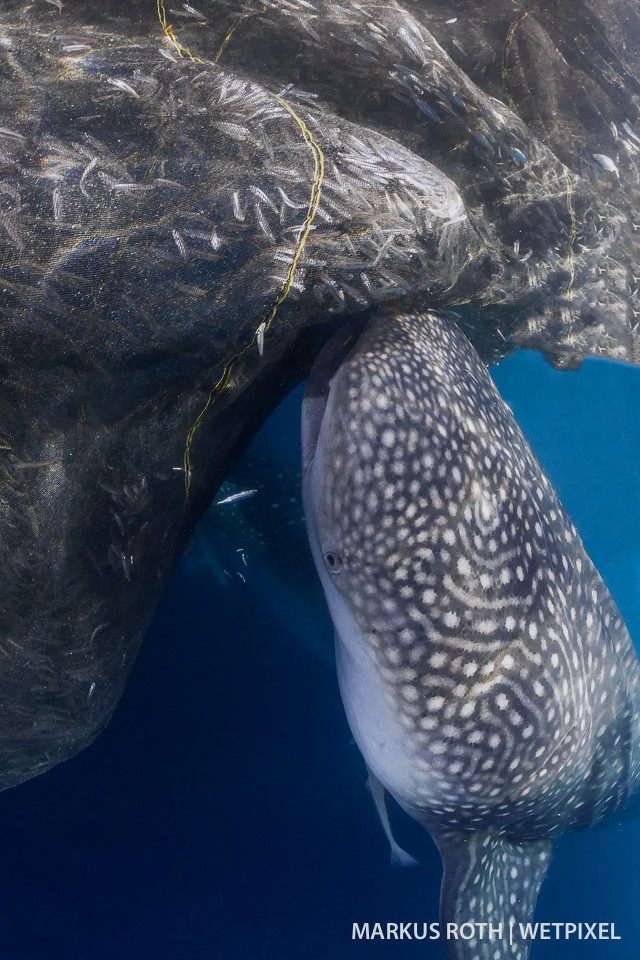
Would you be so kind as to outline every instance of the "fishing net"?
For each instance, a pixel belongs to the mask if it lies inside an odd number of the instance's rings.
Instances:
[[[203,0],[199,4],[73,0],[7,1],[0,11],[0,63],[3,109],[0,131],[0,329],[2,368],[0,447],[0,656],[0,786],[11,786],[81,749],[108,721],[176,554],[237,452],[286,390],[300,378],[334,326],[390,300],[451,308],[486,360],[497,359],[519,345],[535,346],[560,366],[574,366],[587,354],[636,361],[635,278],[638,167],[637,52],[624,46],[634,6],[567,1],[514,10],[513,3],[331,2],[324,0]]]

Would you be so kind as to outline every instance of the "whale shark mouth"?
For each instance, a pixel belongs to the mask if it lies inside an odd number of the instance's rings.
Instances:
[[[305,475],[311,467],[333,377],[350,353],[369,317],[363,317],[354,320],[335,334],[325,345],[315,360],[311,369],[305,390],[305,399],[302,416],[302,474]]]

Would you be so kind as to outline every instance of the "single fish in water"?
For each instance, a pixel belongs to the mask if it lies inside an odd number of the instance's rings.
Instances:
[[[434,838],[443,859],[441,922],[502,924],[502,939],[448,940],[451,960],[525,960],[530,945],[520,925],[529,922],[552,855],[554,839],[566,830],[589,826],[621,806],[638,783],[640,669],[627,629],[570,520],[474,349],[447,314],[402,314],[386,311],[376,316],[359,336],[344,331],[319,355],[303,403],[303,494],[309,539],[335,627],[340,690],[352,732],[374,777]]]
[[[216,501],[215,506],[221,506],[239,502],[249,498],[253,496],[257,493],[257,489],[247,489],[236,492],[224,497],[223,499]]]

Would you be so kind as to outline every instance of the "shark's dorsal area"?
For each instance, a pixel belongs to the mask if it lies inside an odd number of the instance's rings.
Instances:
[[[313,372],[303,414],[303,493],[310,542],[335,626],[340,687],[352,732],[375,777],[434,837],[444,861],[442,920],[503,923],[506,939],[498,951],[495,943],[448,942],[451,958],[526,957],[529,949],[517,931],[530,919],[551,855],[553,839],[564,831],[592,825],[623,805],[637,784],[639,760],[640,667],[624,623],[578,535],[478,355],[450,315],[382,311],[337,362],[326,364],[331,344]]]

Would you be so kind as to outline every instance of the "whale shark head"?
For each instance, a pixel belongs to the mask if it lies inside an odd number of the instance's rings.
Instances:
[[[312,374],[303,408],[303,495],[310,543],[334,623],[341,693],[352,732],[373,774],[436,839],[444,864],[442,917],[521,923],[529,919],[551,855],[552,839],[566,829],[589,825],[622,804],[638,778],[639,669],[626,628],[574,527],[475,351],[450,317],[432,313],[400,314],[389,311],[377,315],[358,338],[343,334],[325,350]],[[528,949],[525,937],[515,948],[452,947],[451,957],[525,957]]]

